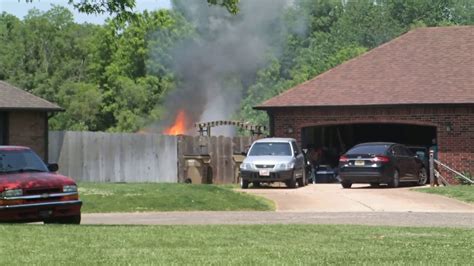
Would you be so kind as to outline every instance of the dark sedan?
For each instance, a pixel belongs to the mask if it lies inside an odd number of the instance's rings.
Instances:
[[[421,160],[414,155],[411,151],[401,144],[393,143],[386,143],[376,142],[372,143],[365,143],[356,145],[339,158],[339,171],[342,188],[350,188],[353,183],[368,183],[375,188],[382,183],[388,184],[389,187],[398,187],[400,182],[415,182],[419,185],[424,185],[427,181],[427,172]]]

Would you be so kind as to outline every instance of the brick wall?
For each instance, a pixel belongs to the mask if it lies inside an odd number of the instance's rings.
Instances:
[[[45,160],[46,152],[45,147],[46,143],[45,128],[46,125],[45,120],[47,118],[44,112],[35,112],[21,111],[17,112],[13,111],[9,113],[9,123],[8,127],[9,135],[8,139],[9,141],[9,145],[27,146],[33,149],[39,155]]]
[[[301,132],[302,128],[312,126],[345,124],[364,123],[398,123],[431,126],[436,126],[440,161],[445,162],[450,166],[461,171],[467,171],[474,174],[474,105],[462,107],[442,107],[438,106],[418,107],[414,106],[388,107],[331,107],[319,108],[315,107],[285,108],[270,110],[274,120],[274,135],[278,137],[291,137],[297,139],[301,145]],[[288,134],[286,130],[290,125],[294,130],[293,134]],[[451,131],[446,130],[449,125]]]

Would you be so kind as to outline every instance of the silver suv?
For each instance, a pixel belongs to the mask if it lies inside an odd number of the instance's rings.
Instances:
[[[304,155],[298,147],[295,140],[291,138],[266,138],[255,141],[251,146],[243,162],[240,166],[240,184],[241,188],[248,188],[249,183],[252,183],[254,187],[258,187],[262,183],[284,182],[288,187],[293,188],[306,185],[307,183],[304,166]]]

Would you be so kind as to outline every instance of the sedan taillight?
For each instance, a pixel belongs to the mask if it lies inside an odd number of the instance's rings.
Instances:
[[[349,162],[349,158],[343,155],[343,157],[342,155],[339,159],[339,162],[344,163],[345,163]]]
[[[372,162],[379,162],[386,163],[390,161],[390,158],[386,156],[377,156],[371,159]]]

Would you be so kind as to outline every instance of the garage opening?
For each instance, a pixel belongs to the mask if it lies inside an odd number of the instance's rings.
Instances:
[[[7,117],[5,112],[0,112],[0,145],[6,145],[7,143],[7,121],[6,117]]]
[[[307,127],[302,129],[302,148],[319,148],[323,149],[326,163],[332,167],[337,167],[339,156],[355,145],[360,143],[369,142],[395,142],[411,146],[432,147],[432,140],[436,138],[436,127],[432,126],[424,126],[405,124],[392,124],[370,123],[354,124],[334,125]]]

